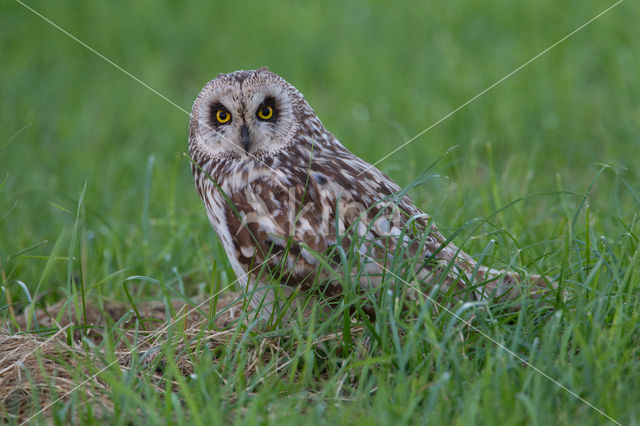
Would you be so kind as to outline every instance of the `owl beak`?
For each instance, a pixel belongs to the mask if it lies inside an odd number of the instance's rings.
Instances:
[[[242,146],[246,153],[249,153],[249,148],[251,144],[251,140],[249,131],[248,127],[245,122],[244,124],[243,122],[241,129],[241,140]]]

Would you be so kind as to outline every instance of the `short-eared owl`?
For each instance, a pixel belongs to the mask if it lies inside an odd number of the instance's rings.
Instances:
[[[500,295],[514,296],[518,294],[519,275],[478,266],[475,260],[445,239],[427,215],[421,211],[396,183],[376,168],[351,153],[326,129],[298,90],[279,76],[263,69],[220,74],[203,88],[194,103],[190,121],[189,148],[196,188],[205,205],[209,219],[220,239],[236,274],[255,308],[267,316],[287,303],[300,303],[300,297],[312,293],[336,300],[344,293],[344,281],[336,278],[348,273],[357,277],[356,291],[372,294],[379,290],[385,277],[402,273],[405,280],[431,294],[436,285],[440,291],[449,291],[474,299]],[[534,276],[531,281],[542,284],[540,277]]]

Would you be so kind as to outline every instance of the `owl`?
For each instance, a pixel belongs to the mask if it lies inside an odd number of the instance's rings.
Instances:
[[[208,217],[253,308],[265,317],[287,317],[321,295],[332,307],[348,290],[367,297],[378,297],[385,292],[403,293],[410,300],[440,292],[452,292],[455,296],[480,300],[492,297],[516,298],[524,287],[519,274],[483,267],[441,234],[429,215],[420,210],[401,187],[379,170],[350,152],[326,129],[300,92],[280,76],[262,68],[219,75],[206,84],[195,100],[190,118],[189,149],[197,191],[205,206]],[[546,281],[537,275],[528,278],[535,288],[544,287]],[[389,280],[395,282],[394,288],[382,289]]]

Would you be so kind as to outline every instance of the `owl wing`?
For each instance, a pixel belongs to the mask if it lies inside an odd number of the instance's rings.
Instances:
[[[263,264],[281,284],[308,290],[319,277],[327,278],[318,257],[327,254],[329,263],[339,261],[334,248],[340,246],[346,251],[355,250],[360,254],[371,285],[375,285],[384,272],[382,267],[394,252],[401,235],[411,252],[428,255],[437,252],[448,255],[443,236],[429,222],[429,217],[415,207],[411,199],[405,195],[396,196],[402,189],[383,173],[357,157],[337,143],[329,150],[316,150],[310,155],[311,150],[289,151],[287,156],[279,159],[278,164],[282,174],[268,174],[250,180],[250,184],[233,193],[225,210],[238,260],[247,271]],[[421,230],[430,230],[422,239],[406,236],[403,230],[409,220],[414,220]],[[324,289],[329,294],[341,292],[339,288]],[[391,205],[396,207],[390,209],[391,215],[382,213]]]

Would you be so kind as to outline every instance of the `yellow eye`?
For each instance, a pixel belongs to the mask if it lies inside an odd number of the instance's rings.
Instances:
[[[274,113],[274,111],[273,107],[266,105],[267,106],[263,106],[260,110],[259,109],[257,114],[260,119],[264,120],[268,120],[272,118]]]
[[[227,110],[222,109],[218,109],[215,115],[218,122],[218,123],[223,124],[229,122],[231,118],[231,114],[226,111]]]

